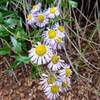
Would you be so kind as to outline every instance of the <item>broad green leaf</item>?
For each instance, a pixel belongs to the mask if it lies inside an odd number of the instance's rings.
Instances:
[[[20,55],[21,56],[15,56],[16,61],[23,63],[28,64],[30,60],[29,57]]]
[[[11,40],[13,47],[14,50],[19,53],[20,52],[22,51],[21,45],[22,46],[20,42],[17,41],[15,37],[11,37]]]
[[[0,48],[0,55],[6,55],[10,53],[10,49],[8,48]]]
[[[8,18],[10,19],[7,19],[4,21],[6,25],[12,28],[17,24],[18,20],[13,18]]]
[[[79,3],[71,0],[69,0],[69,7],[76,8],[77,8],[78,4]]]

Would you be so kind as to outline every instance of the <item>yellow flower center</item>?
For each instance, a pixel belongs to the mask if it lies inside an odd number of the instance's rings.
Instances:
[[[38,21],[41,23],[43,23],[44,19],[44,15],[43,14],[39,14],[38,17]]]
[[[59,36],[56,40],[57,43],[61,43],[62,42],[62,38],[60,37]]]
[[[64,32],[64,27],[62,26],[58,26],[58,30],[61,32]]]
[[[33,18],[32,14],[29,14],[27,17],[28,20],[32,20],[32,16]]]
[[[69,77],[70,76],[72,72],[70,68],[66,68],[65,75],[66,73],[66,77]]]
[[[55,55],[53,55],[51,59],[52,63],[54,64],[58,63],[58,62],[60,58],[59,56]]]
[[[51,14],[55,14],[55,7],[51,7],[53,8],[50,8],[50,12]]]
[[[56,36],[56,32],[54,30],[50,29],[48,32],[48,35],[50,39],[54,39]]]
[[[62,86],[63,88],[67,88],[68,86],[68,81],[64,81],[63,83],[62,81]]]
[[[59,86],[55,85],[51,86],[51,91],[53,94],[57,94],[59,91]]]
[[[47,82],[49,83],[47,84],[52,84],[56,81],[56,77],[54,75],[50,75],[48,78]]]
[[[36,54],[39,56],[43,56],[46,52],[47,51],[45,45],[38,45],[35,50]]]
[[[38,6],[37,5],[33,5],[32,9],[34,10],[38,9]]]

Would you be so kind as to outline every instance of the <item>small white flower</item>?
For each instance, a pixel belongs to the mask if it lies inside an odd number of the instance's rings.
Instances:
[[[70,78],[60,77],[60,81],[62,82],[61,89],[62,94],[64,92],[68,92],[68,90],[69,90],[71,86],[71,82]]]
[[[63,66],[63,69],[59,71],[60,76],[67,77],[67,78],[71,76],[72,75],[72,71],[70,67],[70,65],[66,64]]]
[[[47,87],[52,85],[53,84],[57,81],[57,78],[55,74],[54,73],[50,74],[52,73],[48,74],[49,75],[45,74],[42,74],[40,81],[40,85],[41,84],[43,89],[47,88]]]
[[[36,4],[38,5],[33,5],[31,12],[34,14],[34,13],[38,12],[41,8],[41,3]]]
[[[56,40],[57,34],[57,32],[56,31],[52,29],[49,29],[43,33],[44,43],[50,46],[54,45]]]
[[[37,13],[35,19],[35,24],[39,27],[43,27],[48,24],[48,18],[47,18],[45,13]]]
[[[34,24],[34,19],[35,21],[33,14],[31,12],[29,15],[28,13],[27,19],[26,19],[28,24],[30,25]]]
[[[52,8],[48,8],[46,12],[46,14],[48,17],[49,18],[55,18],[55,17],[60,15],[59,7],[50,7]]]
[[[55,54],[51,56],[51,60],[50,63],[46,66],[53,71],[57,71],[58,70],[63,66],[64,60],[61,59],[60,56],[59,56],[56,54]]]
[[[64,27],[60,25],[57,23],[53,26],[55,30],[56,30],[60,37],[64,38],[65,36],[65,31]]]
[[[50,61],[50,57],[52,56],[52,51],[49,46],[39,43],[37,44],[39,45],[34,45],[36,46],[32,48],[29,52],[29,57],[30,57],[32,62],[39,65],[44,64],[45,64]]]
[[[64,44],[65,43],[63,38],[59,36],[57,36],[56,39],[56,41],[54,45],[52,45],[52,49],[57,50],[58,49],[62,49],[62,48]]]
[[[46,95],[49,100],[53,100],[57,99],[60,95],[59,96],[60,88],[61,86],[59,82],[56,82],[56,83],[50,86],[49,86],[45,89],[44,90],[45,95]]]

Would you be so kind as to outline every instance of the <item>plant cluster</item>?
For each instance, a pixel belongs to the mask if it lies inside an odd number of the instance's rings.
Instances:
[[[100,93],[99,85],[100,81],[99,76],[99,69],[100,71],[99,65],[100,59],[99,54],[99,46],[100,48],[99,37],[100,24],[99,16],[100,18],[99,0],[94,1],[88,0],[86,5],[84,0],[78,2],[77,0],[20,0],[0,0],[0,65],[3,61],[4,66],[7,70],[3,71],[6,73],[12,74],[17,83],[20,83],[14,70],[18,68],[24,73],[22,74],[28,73],[32,72],[29,78],[31,79],[36,78],[39,76],[41,77],[40,81],[40,85],[41,85],[44,92],[48,99],[56,99],[62,94],[67,92],[72,88],[76,86],[76,82],[81,79],[86,85],[88,90],[90,91],[90,87],[94,88],[90,93],[96,94],[97,100]],[[74,80],[75,85],[71,85]],[[81,88],[76,93],[80,93]],[[72,78],[72,69],[74,73]],[[86,96],[87,100],[88,98],[87,94]],[[80,97],[75,94],[78,98]],[[63,58],[66,56],[66,59]],[[67,64],[67,60],[69,64]],[[35,4],[32,6],[30,5]],[[32,70],[27,70],[30,69]],[[46,70],[41,70],[44,69]]]
[[[50,25],[50,21],[52,21],[55,17],[59,17],[60,13],[60,11],[59,6],[54,7],[49,7],[47,10],[43,11],[42,12],[41,3],[36,4],[38,5],[33,5],[31,12],[28,14],[27,19],[27,23],[32,26],[44,29],[41,35],[41,37],[44,39],[40,42],[37,42],[29,51],[29,55],[30,59],[33,64],[41,65],[45,65],[49,70],[48,73],[44,73],[41,75],[40,84],[41,84],[45,94],[49,99],[56,99],[59,95],[59,93],[67,92],[70,88],[71,87],[70,83],[71,83],[70,79],[72,74],[72,71],[70,65],[65,63],[65,61],[60,57],[58,52],[57,51],[63,47],[65,39],[65,30],[64,28],[59,22],[53,23],[55,25]]]

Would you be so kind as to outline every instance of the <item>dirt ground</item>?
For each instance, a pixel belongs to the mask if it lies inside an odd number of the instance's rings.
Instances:
[[[39,78],[31,80],[29,80],[29,76],[31,75],[31,69],[29,66],[28,71],[29,72],[22,72],[21,68],[18,68],[15,72],[20,83],[20,84],[17,83],[11,74],[8,74],[6,71],[5,73],[6,67],[2,60],[2,56],[1,58],[0,63],[0,100],[48,100],[45,96],[42,90],[40,85],[39,84]],[[72,82],[72,88],[68,93],[64,93],[64,95],[62,95],[56,100],[100,100],[99,98],[97,98],[93,91],[91,87],[88,86],[82,81],[78,78],[77,80]]]

